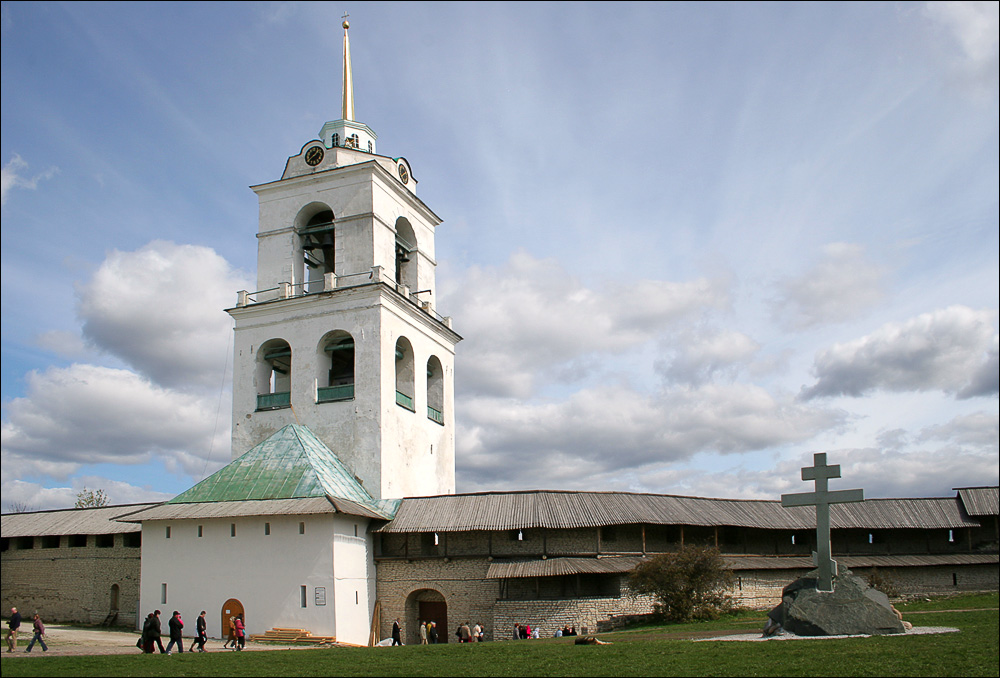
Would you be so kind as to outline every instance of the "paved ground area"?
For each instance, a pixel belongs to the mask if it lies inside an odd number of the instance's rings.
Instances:
[[[140,654],[135,642],[139,639],[139,632],[69,627],[47,623],[45,641],[49,649],[45,653],[37,643],[29,654],[24,651],[32,635],[21,632],[17,650],[12,653],[6,653],[6,645],[2,646],[4,658],[48,656],[68,656],[122,654]],[[248,642],[245,651],[259,651],[279,649],[311,649],[302,645],[260,644]],[[223,648],[224,640],[210,639],[206,645],[206,652],[231,652]],[[192,638],[184,638],[185,652],[192,641]],[[164,638],[163,643],[167,644],[168,639]]]

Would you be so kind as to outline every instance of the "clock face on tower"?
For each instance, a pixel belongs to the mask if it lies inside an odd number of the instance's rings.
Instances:
[[[409,177],[409,173],[407,168],[405,164],[399,162],[398,167],[398,174],[401,181],[404,185],[408,183]]]
[[[307,164],[314,167],[322,161],[324,157],[324,149],[320,146],[311,146],[306,152],[304,157]]]

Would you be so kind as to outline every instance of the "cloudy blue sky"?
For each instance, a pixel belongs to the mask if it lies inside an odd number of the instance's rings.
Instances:
[[[463,336],[456,364],[458,490],[583,489],[767,498],[803,489],[797,470],[821,450],[844,468],[840,487],[864,487],[868,496],[948,496],[953,487],[998,483],[998,3],[555,4],[427,3],[3,3],[2,7],[2,505],[68,507],[83,487],[105,489],[115,504],[171,497],[229,460],[231,320],[223,311],[255,277],[257,200],[247,186],[279,179],[286,159],[340,113],[340,14],[350,11],[357,117],[378,132],[380,153],[409,159],[424,201],[445,220],[437,232],[439,306]]]

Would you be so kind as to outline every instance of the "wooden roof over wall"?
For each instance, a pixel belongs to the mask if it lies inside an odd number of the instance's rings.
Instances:
[[[957,488],[958,496],[969,516],[997,516],[1000,511],[1000,493],[997,486],[986,487]]]
[[[150,508],[156,504],[134,504],[92,508],[67,509],[6,514],[2,515],[2,526],[0,530],[4,538],[80,534],[110,534],[137,532],[141,529],[139,525],[118,522],[114,519],[123,514]]]
[[[661,525],[720,526],[789,530],[815,529],[815,513],[812,507],[782,508],[780,501],[723,499],[614,492],[527,491],[449,495],[403,499],[394,519],[377,531],[391,533],[427,532],[500,531],[535,528],[566,529],[633,524]],[[980,523],[965,515],[957,497],[947,498],[894,499],[874,499],[852,504],[836,504],[831,507],[832,528],[883,529],[907,528],[922,529],[978,527]]]
[[[490,564],[485,579],[530,578],[582,574],[609,574],[629,572],[646,558],[639,556],[611,556],[607,557],[583,557],[555,558],[514,561],[495,561]],[[925,555],[888,555],[836,556],[837,562],[846,568],[877,567],[915,567],[990,564],[997,564],[1000,560],[998,554],[929,554]],[[811,557],[727,556],[723,557],[729,567],[736,572],[763,570],[814,569]]]

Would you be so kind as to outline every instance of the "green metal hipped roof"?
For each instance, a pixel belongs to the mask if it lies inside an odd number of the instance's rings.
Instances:
[[[327,497],[342,498],[359,504],[391,518],[398,502],[376,502],[335,454],[307,428],[299,425],[288,425],[283,428],[217,472],[170,500],[167,504],[176,504]]]

